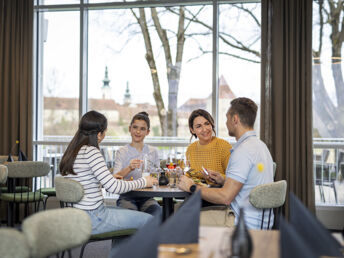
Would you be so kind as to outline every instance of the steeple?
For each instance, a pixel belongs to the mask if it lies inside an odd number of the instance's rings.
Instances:
[[[127,81],[126,91],[125,91],[123,103],[126,105],[130,105],[131,103],[131,95],[129,89],[129,82]]]
[[[110,84],[109,86],[110,81],[108,77],[108,68],[106,65],[105,70],[105,78],[103,80],[103,86],[101,87],[102,93],[102,98],[105,99],[111,99],[111,89]]]

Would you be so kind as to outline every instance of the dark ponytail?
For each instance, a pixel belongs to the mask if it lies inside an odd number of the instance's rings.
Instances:
[[[98,140],[97,136],[99,132],[102,133],[106,130],[107,126],[107,121],[106,117],[102,114],[96,111],[89,111],[83,115],[79,123],[79,127],[75,135],[72,140],[69,144],[62,158],[59,166],[61,175],[65,176],[66,175],[71,174],[75,175],[73,168],[74,163],[77,155],[80,149],[84,145],[93,146],[99,149]]]

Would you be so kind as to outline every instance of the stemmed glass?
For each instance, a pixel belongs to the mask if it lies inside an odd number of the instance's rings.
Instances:
[[[183,170],[184,174],[188,171],[190,170],[190,161],[188,155],[184,154],[186,155],[183,155],[183,156],[180,163],[180,168]]]

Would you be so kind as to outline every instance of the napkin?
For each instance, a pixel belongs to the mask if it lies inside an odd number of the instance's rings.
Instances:
[[[119,245],[121,246],[115,246],[110,253],[109,258],[126,258],[130,257],[141,258],[145,258],[149,257],[152,258],[156,258],[158,253],[159,237],[159,226],[161,222],[161,215],[157,215],[152,218],[141,228],[127,241]]]
[[[292,257],[295,258],[314,258],[319,256],[314,253],[314,247],[309,245],[298,233],[295,229],[293,225],[289,224],[280,216],[280,258],[288,258]]]
[[[332,237],[330,233],[315,217],[302,203],[293,193],[290,193],[290,222],[294,227],[297,232],[312,248],[315,253],[319,256],[341,256],[340,248],[341,248],[340,244]]]
[[[160,243],[169,244],[177,244],[198,243],[199,229],[200,214],[201,204],[201,195],[200,191],[197,191],[188,199],[176,213],[169,218],[161,225],[160,230]]]

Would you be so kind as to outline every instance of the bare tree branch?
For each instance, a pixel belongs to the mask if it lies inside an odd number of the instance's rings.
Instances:
[[[246,8],[244,8],[243,4],[240,4],[240,6],[237,4],[233,4],[234,7],[238,8],[238,9],[243,11],[249,14],[256,24],[260,27],[261,27],[261,25],[259,21],[255,15],[251,12],[252,11]]]

